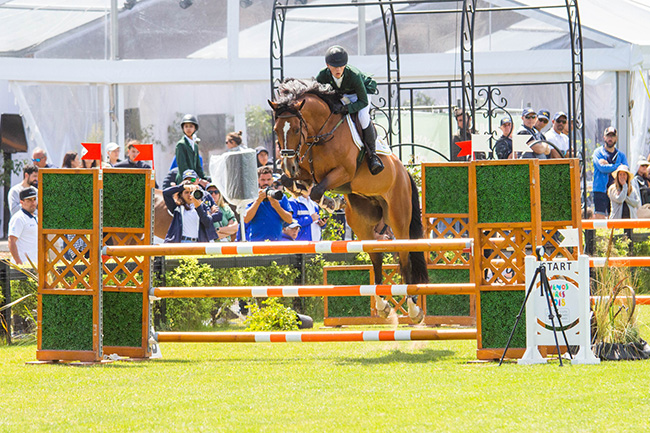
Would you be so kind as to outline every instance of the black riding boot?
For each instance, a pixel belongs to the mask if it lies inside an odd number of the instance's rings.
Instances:
[[[363,139],[368,155],[368,166],[370,171],[372,175],[377,175],[384,169],[384,165],[376,153],[375,142],[376,144],[376,132],[372,121],[367,128],[363,129]]]

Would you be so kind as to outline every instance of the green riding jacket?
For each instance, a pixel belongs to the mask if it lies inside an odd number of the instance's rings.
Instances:
[[[188,169],[193,169],[202,180],[206,178],[200,163],[198,145],[195,143],[192,149],[189,142],[185,137],[178,141],[175,152],[176,160],[178,167],[178,172],[176,180],[177,184],[181,184],[183,172]]]
[[[315,79],[322,84],[330,84],[334,90],[341,94],[356,94],[358,98],[356,102],[347,105],[348,113],[352,114],[357,112],[369,104],[367,93],[373,94],[377,92],[377,83],[371,77],[366,75],[356,68],[346,64],[342,78],[341,87],[336,86],[334,78],[328,68],[322,69]]]

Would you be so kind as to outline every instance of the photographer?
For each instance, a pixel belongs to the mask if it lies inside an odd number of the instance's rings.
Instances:
[[[292,210],[288,200],[282,193],[271,188],[273,181],[272,172],[272,168],[268,166],[263,166],[258,169],[258,185],[260,189],[257,199],[247,207],[244,219],[246,234],[246,239],[252,241],[259,241],[270,240],[275,241],[281,239],[283,222],[292,223]]]
[[[213,224],[215,220],[221,219],[221,212],[210,213],[210,206],[206,200],[204,191],[188,179],[179,185],[170,187],[163,190],[163,197],[168,210],[173,214],[173,218],[164,241],[171,243],[193,242],[209,242],[217,237]]]

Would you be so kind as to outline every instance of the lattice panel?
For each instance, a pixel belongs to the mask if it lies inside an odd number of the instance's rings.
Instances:
[[[425,224],[426,237],[435,238],[454,238],[469,237],[469,219],[465,217],[436,217],[434,218],[429,218]]]
[[[524,266],[524,258],[527,250],[532,246],[533,234],[522,229],[490,229],[480,231],[480,247],[475,253],[481,262],[482,275],[476,277],[481,278],[481,285],[502,284],[521,284],[525,283]],[[499,242],[494,242],[492,238],[499,238]]]
[[[142,257],[129,256],[121,257],[111,256],[104,261],[102,266],[104,275],[104,287],[119,287],[144,288],[144,283],[143,279],[145,259]],[[138,245],[143,244],[143,238],[142,234],[136,233],[117,233],[105,232],[103,237],[104,245]],[[108,266],[113,264],[116,266]]]
[[[74,289],[93,290],[91,286],[89,275],[91,268],[89,260],[86,256],[95,248],[97,248],[90,235],[82,234],[67,235],[63,234],[53,234],[47,236],[45,240],[45,253],[49,260],[45,262],[44,272],[45,276],[44,288],[55,288]]]
[[[578,260],[578,247],[573,247],[567,248],[558,246],[561,242],[560,238],[559,229],[562,229],[566,227],[557,227],[555,228],[546,228],[542,230],[542,244],[545,250],[545,258],[548,260],[552,260],[560,258],[565,258],[569,260]]]

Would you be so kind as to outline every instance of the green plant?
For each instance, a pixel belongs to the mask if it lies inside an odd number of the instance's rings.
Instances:
[[[246,119],[246,123],[247,141],[252,148],[252,144],[259,145],[268,145],[272,143],[273,132],[272,128],[273,124],[270,112],[263,107],[256,105],[246,106],[246,111],[245,115]],[[271,150],[271,157],[273,153]]]
[[[27,280],[17,280],[11,281],[11,297],[14,301],[28,295],[33,295],[24,299],[22,303],[23,307],[18,308],[14,307],[11,312],[27,320],[33,314],[31,313],[37,310],[37,282],[33,280],[29,279]]]
[[[298,329],[297,315],[293,310],[281,304],[278,299],[272,297],[261,302],[266,306],[261,308],[255,303],[249,304],[248,306],[250,313],[246,319],[247,330],[252,331],[290,331]]]

